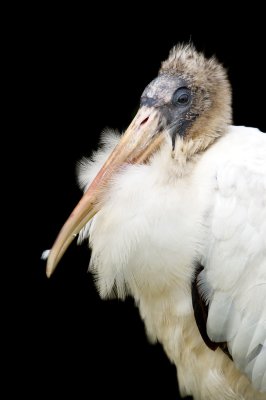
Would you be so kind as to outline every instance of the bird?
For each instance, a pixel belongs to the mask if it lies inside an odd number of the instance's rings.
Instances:
[[[162,64],[157,77],[148,84],[141,96],[139,109],[123,135],[109,129],[103,133],[99,148],[92,156],[81,160],[78,169],[78,180],[84,194],[60,232],[51,250],[45,253],[47,260],[46,274],[50,277],[71,242],[78,236],[78,243],[87,240],[91,249],[89,269],[94,276],[97,289],[102,298],[133,296],[138,307],[151,343],[160,342],[170,361],[175,364],[181,396],[191,395],[195,400],[223,399],[252,400],[266,398],[266,134],[255,128],[232,125],[232,90],[226,70],[215,56],[207,57],[190,43],[176,45]]]

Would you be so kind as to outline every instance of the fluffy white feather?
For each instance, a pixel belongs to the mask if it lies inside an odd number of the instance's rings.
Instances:
[[[231,126],[227,133],[196,159],[181,164],[169,156],[171,149],[170,139],[153,157],[148,165],[127,165],[117,172],[105,196],[101,209],[80,235],[80,241],[88,237],[92,248],[91,269],[97,278],[97,286],[102,297],[116,295],[123,299],[127,293],[134,297],[138,305],[150,339],[160,341],[169,357],[177,366],[180,388],[183,395],[194,393],[194,399],[234,399],[244,400],[265,399],[265,394],[256,392],[253,387],[265,391],[265,351],[258,348],[259,342],[265,344],[265,300],[266,267],[265,263],[266,213],[265,187],[266,183],[266,135],[255,129]],[[191,300],[191,281],[196,260],[206,267],[200,283],[201,290],[210,304],[210,312],[208,320],[208,333],[213,340],[228,340],[235,364],[219,349],[214,352],[205,345],[195,323]],[[118,140],[114,133],[107,132],[102,150],[94,155],[93,161],[82,161],[79,180],[83,188],[88,186]]]
[[[50,253],[50,249],[48,249],[42,252],[44,253],[41,254],[41,258],[42,260],[46,260],[48,257]]]

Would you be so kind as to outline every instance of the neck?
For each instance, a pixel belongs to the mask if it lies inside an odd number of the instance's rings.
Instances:
[[[204,151],[214,143],[218,139],[227,132],[228,128],[228,124],[224,124],[217,127],[208,126],[202,127],[200,131],[196,130],[191,131],[187,134],[185,138],[180,137],[176,137],[175,148],[172,154],[172,157],[177,160],[182,159],[185,163],[192,160]]]

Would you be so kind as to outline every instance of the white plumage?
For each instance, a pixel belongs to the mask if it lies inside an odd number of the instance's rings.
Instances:
[[[159,340],[164,346],[170,358],[178,367],[179,384],[184,395],[195,393],[195,398],[210,399],[263,399],[265,395],[254,394],[247,379],[238,372],[229,358],[219,349],[214,352],[206,347],[198,332],[194,319],[190,292],[195,260],[199,260],[206,268],[201,280],[203,295],[210,304],[208,320],[208,334],[214,342],[229,342],[229,349],[237,367],[248,375],[257,389],[266,390],[266,368],[265,349],[249,364],[248,358],[261,342],[265,347],[266,331],[266,168],[266,139],[263,133],[253,128],[231,126],[227,134],[205,152],[203,156],[192,166],[188,166],[189,173],[179,180],[179,168],[175,177],[176,162],[168,156],[170,143],[166,144],[153,158],[149,165],[132,165],[124,167],[115,177],[107,194],[107,200],[92,221],[90,230],[86,226],[79,236],[84,239],[90,234],[90,245],[92,249],[91,270],[97,275],[97,285],[102,298],[111,295],[115,287],[117,296],[124,298],[126,292],[136,299],[149,336],[152,341]],[[106,148],[94,155],[94,164],[83,162],[78,177],[83,187],[89,185],[107,157],[120,138],[111,132],[105,135]],[[229,387],[227,398],[224,388]],[[231,390],[227,382],[232,384]],[[246,392],[246,397],[240,396]]]
[[[152,342],[158,340],[163,346],[171,361],[176,364],[181,395],[193,395],[195,399],[230,399],[245,400],[266,399],[266,135],[257,129],[227,125],[217,139],[200,151],[194,151],[193,157],[186,156],[195,143],[177,135],[174,150],[171,134],[166,126],[164,133],[164,140],[159,149],[153,153],[145,164],[123,164],[113,172],[97,203],[97,213],[80,232],[79,241],[89,238],[92,251],[90,270],[95,274],[97,286],[101,297],[116,296],[123,298],[128,294],[134,297],[146,326],[148,336]],[[79,170],[79,181],[82,188],[87,189],[120,139],[119,135],[112,132],[104,132],[102,149],[95,153],[91,161],[82,160]],[[205,343],[197,326],[192,301],[191,288],[198,264],[205,267],[196,278],[199,293],[208,307],[207,334],[212,342],[226,342],[232,360],[218,347],[214,352]]]

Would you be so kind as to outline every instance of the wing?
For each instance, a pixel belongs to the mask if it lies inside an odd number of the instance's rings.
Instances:
[[[207,237],[204,258],[200,261],[204,268],[198,275],[198,290],[208,306],[207,329],[208,337],[214,342],[227,342],[228,349],[237,367],[247,374],[256,389],[266,393],[266,135],[257,131],[246,146],[247,150],[235,159],[227,159],[217,170],[213,204],[206,221],[207,229]]]

